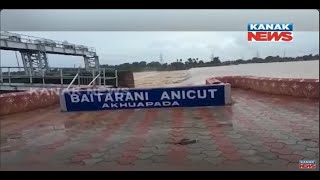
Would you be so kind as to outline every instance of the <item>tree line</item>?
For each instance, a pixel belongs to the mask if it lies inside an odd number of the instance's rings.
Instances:
[[[229,65],[247,64],[254,63],[264,63],[279,62],[302,61],[315,60],[319,60],[319,54],[314,55],[310,54],[308,55],[293,57],[268,56],[263,58],[254,57],[250,59],[246,60],[240,59],[221,62],[219,57],[211,57],[209,61],[205,62],[204,60],[197,58],[189,58],[185,60],[181,59],[178,59],[174,62],[170,63],[161,63],[157,61],[153,61],[148,63],[145,61],[136,62],[119,64],[120,65],[100,65],[101,67],[106,68],[114,68],[120,70],[128,70],[136,72],[143,71],[159,71],[182,70],[186,70],[191,68],[200,67],[224,66]]]
[[[208,62],[205,61],[198,58],[189,58],[184,61],[182,59],[178,59],[174,62],[170,63],[161,63],[157,61],[153,61],[149,63],[145,61],[136,62],[130,63],[125,63],[117,65],[100,65],[100,67],[109,69],[126,70],[135,72],[146,71],[161,71],[182,70],[186,70],[191,68],[200,67],[224,66],[229,65],[247,64],[254,63],[264,63],[279,62],[302,61],[319,60],[319,54],[314,55],[310,54],[308,55],[292,57],[268,56],[264,58],[253,57],[253,58],[247,60],[239,59],[231,61],[227,61],[221,62],[219,58],[212,56]],[[77,70],[77,68],[63,68],[64,75],[68,74],[74,74]],[[17,71],[16,69],[11,71],[11,75],[25,74],[22,67],[22,69]],[[50,68],[47,74],[53,73],[54,74],[59,73],[59,69],[54,68]],[[8,72],[2,72],[3,75],[8,75]]]

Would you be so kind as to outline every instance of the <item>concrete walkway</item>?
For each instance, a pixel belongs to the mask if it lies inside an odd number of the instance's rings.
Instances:
[[[230,106],[220,107],[188,108],[171,108],[155,109],[84,112],[61,113],[57,106],[24,113],[5,116],[0,117],[1,129],[1,166],[0,170],[132,170],[299,170],[299,160],[317,160],[317,171],[319,166],[319,100],[307,100],[299,98],[275,96],[237,89],[232,89],[234,104]]]

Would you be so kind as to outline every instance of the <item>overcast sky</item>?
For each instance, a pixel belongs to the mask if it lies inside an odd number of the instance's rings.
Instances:
[[[211,32],[203,32],[199,31],[193,32],[171,32],[167,31],[159,32],[143,32],[139,31],[131,32],[126,31],[112,32],[108,31],[104,32],[18,32],[23,34],[47,38],[60,41],[66,40],[71,43],[80,44],[88,46],[95,47],[101,64],[117,64],[127,62],[141,61],[143,60],[149,62],[159,60],[160,53],[162,53],[164,62],[172,62],[179,58],[185,59],[190,57],[202,59],[207,62],[212,52],[215,56],[219,56],[222,61],[229,60],[233,60],[241,58],[247,59],[256,56],[258,51],[260,57],[273,56],[278,55],[283,56],[285,51],[285,56],[296,56],[319,52],[319,32],[294,32],[294,40],[290,43],[257,43],[247,42],[247,32],[223,32],[219,31]],[[83,64],[83,59],[79,57],[56,55],[48,55],[50,66],[70,66]],[[1,54],[2,66],[13,66],[17,65],[15,53],[11,51],[5,51],[1,50]],[[17,54],[20,61],[21,61],[20,53]]]
[[[178,59],[197,58],[208,61],[212,53],[223,61],[229,60],[246,59],[256,56],[258,51],[260,57],[273,56],[277,55],[296,56],[308,54],[314,54],[319,52],[319,12],[315,10],[2,10],[1,15],[1,30],[13,32],[61,41],[67,41],[71,43],[95,47],[100,60],[100,64],[117,64],[144,60],[148,62],[159,60],[160,53],[162,53],[164,61],[169,63]],[[247,34],[246,27],[248,22],[292,22],[294,26],[294,38],[292,43],[257,43],[247,42]],[[52,55],[48,54],[50,66],[69,66],[83,64],[83,59],[79,57]],[[1,50],[1,66],[17,66],[15,52]],[[19,52],[18,57],[22,66]]]

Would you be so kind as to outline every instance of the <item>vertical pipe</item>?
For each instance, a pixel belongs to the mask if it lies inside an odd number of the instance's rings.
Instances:
[[[91,80],[94,80],[93,83],[93,85],[97,85],[96,84],[94,79],[95,77],[95,70],[93,68],[92,73],[92,77],[93,79]]]
[[[117,70],[115,70],[115,75],[116,83],[116,87],[118,87],[118,77]]]
[[[34,83],[32,81],[32,74],[31,67],[29,67],[29,76],[30,84]]]
[[[3,78],[2,71],[1,62],[0,64],[0,83],[1,81],[0,89],[0,91],[3,83]],[[0,57],[0,59],[1,59],[1,58]]]
[[[103,74],[104,84],[103,84],[105,88],[106,84],[106,78],[105,74],[106,74],[105,68],[103,70]]]
[[[45,80],[44,75],[45,77],[44,72],[44,70],[42,70],[42,82],[44,87],[45,83]]]
[[[0,77],[1,85],[3,82],[3,76],[2,71],[2,67],[0,67]],[[1,58],[0,57],[0,59],[1,59]]]
[[[9,66],[8,68],[8,74],[9,86],[11,86],[11,74]]]
[[[78,69],[78,85],[80,88],[80,66]]]
[[[99,67],[99,74],[100,74],[98,78],[99,79],[99,83],[98,84],[100,88],[101,84],[101,69]]]
[[[61,67],[60,72],[60,77],[61,89],[63,86],[63,69]]]

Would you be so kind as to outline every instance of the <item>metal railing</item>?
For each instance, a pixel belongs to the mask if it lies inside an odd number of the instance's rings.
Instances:
[[[99,76],[100,78],[100,72],[88,85],[88,87],[92,85],[96,80]],[[102,82],[100,81],[99,81],[100,83]],[[95,84],[94,83],[94,85],[95,85]]]
[[[113,69],[105,68],[100,68],[97,70],[88,71],[84,68],[63,68],[59,67],[51,68],[47,71],[43,71],[39,72],[31,71],[31,67],[27,69],[32,73],[27,74],[25,71],[19,71],[19,67],[0,67],[0,90],[7,89],[12,89],[15,87],[19,89],[23,87],[27,88],[34,87],[45,87],[43,88],[54,87],[69,88],[73,86],[78,86],[82,85],[86,86],[94,84],[105,87],[109,86],[118,87],[118,79],[117,70]]]
[[[69,89],[72,85],[76,79],[79,75],[79,73],[77,73],[74,77],[70,84],[68,85],[67,89]]]

